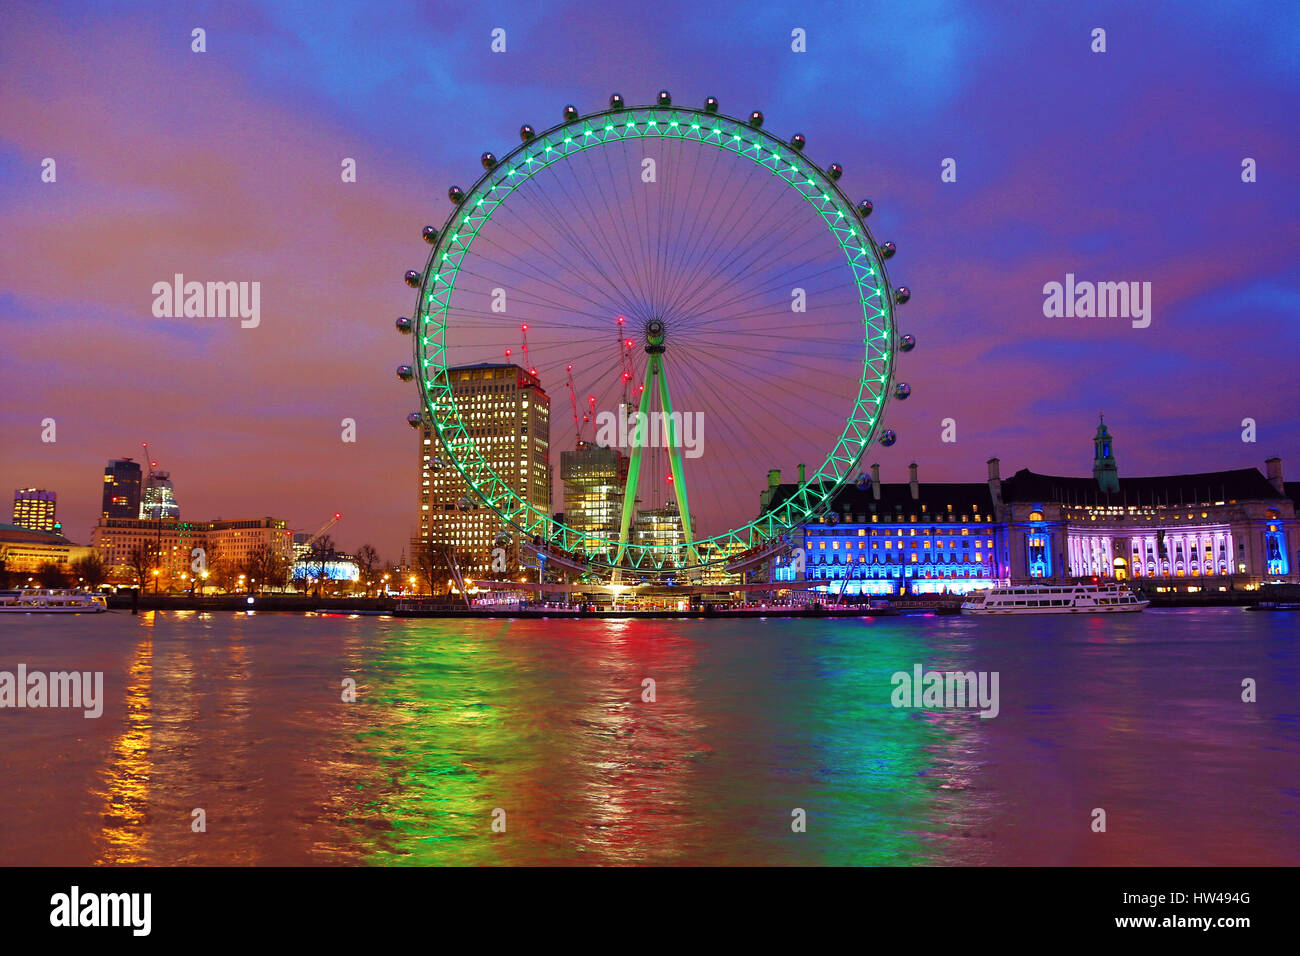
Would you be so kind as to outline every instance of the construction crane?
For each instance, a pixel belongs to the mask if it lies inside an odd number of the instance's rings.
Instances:
[[[146,442],[142,442],[141,445],[144,450],[145,463],[148,469],[147,475],[145,477],[146,486],[151,483],[157,462],[152,459],[149,449],[149,444]]]
[[[297,546],[309,550],[329,531],[342,519],[342,513],[336,513],[327,521],[305,542]]]

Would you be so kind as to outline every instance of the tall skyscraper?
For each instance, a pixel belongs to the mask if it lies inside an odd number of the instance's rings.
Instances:
[[[102,505],[102,517],[139,519],[142,490],[141,466],[131,458],[111,459],[105,469]]]
[[[31,530],[54,532],[58,530],[58,524],[56,520],[56,492],[39,489],[30,488],[15,490],[12,517],[12,524]]]
[[[551,513],[551,476],[549,460],[549,399],[536,376],[513,364],[486,364],[448,368],[453,395],[474,443],[497,475],[543,514]],[[521,558],[515,541],[508,549],[506,572],[492,567],[492,551],[497,537],[505,528],[500,518],[477,499],[445,453],[431,427],[418,428],[420,446],[419,522],[415,547],[431,544],[440,548],[452,547],[461,572],[468,577],[498,578],[518,574]]]
[[[608,540],[617,540],[620,528],[624,491],[629,469],[629,459],[617,449],[579,440],[575,450],[560,452],[565,522],[573,530]],[[593,543],[582,549],[589,555],[610,550]]]
[[[165,471],[153,471],[146,480],[146,485],[140,507],[139,517],[143,519],[179,519],[180,514],[169,472]]]

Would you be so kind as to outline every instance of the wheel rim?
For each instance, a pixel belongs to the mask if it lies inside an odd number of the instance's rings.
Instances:
[[[700,143],[751,161],[799,195],[819,216],[841,251],[861,308],[862,360],[855,400],[840,433],[821,462],[793,493],[754,520],[696,539],[701,551],[714,555],[762,550],[799,524],[820,516],[853,473],[880,426],[892,383],[896,332],[892,288],[876,242],[852,204],[828,175],[801,153],[760,128],[722,114],[677,107],[632,107],[580,117],[535,135],[502,158],[471,187],[446,221],[421,275],[416,316],[415,365],[424,411],[452,463],[476,495],[509,525],[565,552],[583,555],[595,566],[613,563],[598,556],[619,542],[569,527],[538,508],[492,468],[469,431],[447,375],[447,334],[461,269],[482,229],[520,187],[577,154],[617,143],[658,139]],[[643,571],[660,571],[680,545],[627,544],[623,564]]]

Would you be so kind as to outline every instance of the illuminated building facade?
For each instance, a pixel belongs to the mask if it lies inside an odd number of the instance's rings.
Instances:
[[[560,454],[564,509],[568,526],[579,532],[608,540],[618,540],[625,486],[628,474],[629,459],[617,449],[579,440],[574,451],[564,451]],[[584,548],[588,555],[609,550],[591,545]]]
[[[142,491],[142,475],[140,465],[131,458],[111,459],[105,468],[101,515],[105,518],[116,518],[139,519]]]
[[[447,373],[462,419],[480,452],[498,476],[543,514],[551,514],[551,474],[549,458],[550,412],[549,399],[536,376],[514,364],[481,364],[448,368]],[[439,440],[430,426],[419,429],[420,476],[417,533],[413,546],[452,547],[461,572],[468,577],[516,576],[521,570],[519,547],[509,546],[505,572],[492,568],[492,550],[502,531],[515,535],[493,511],[480,502],[440,446]]]
[[[54,532],[27,528],[14,524],[0,524],[0,558],[4,563],[5,571],[11,574],[35,574],[45,563],[51,563],[66,571],[71,569],[72,564],[91,553],[92,548],[75,544],[60,534]]]
[[[12,516],[12,523],[17,526],[35,531],[58,532],[59,526],[56,520],[56,510],[57,496],[55,492],[39,489],[15,489]]]
[[[146,478],[139,514],[139,518],[156,520],[169,519],[179,519],[180,514],[169,472],[165,471],[154,471]]]
[[[243,565],[253,553],[267,547],[287,568],[294,556],[293,535],[285,521],[267,517],[258,519],[216,520],[204,523],[206,547],[219,558],[233,562],[236,567]]]
[[[293,565],[292,576],[299,587],[309,587],[319,578],[324,580],[358,582],[361,577],[360,567],[355,558],[349,555],[336,552],[329,552],[314,558],[310,556],[297,558]]]
[[[878,465],[872,465],[873,479],[869,488],[846,487],[832,500],[830,512],[818,521],[797,527],[792,537],[793,548],[769,565],[771,581],[825,581],[810,589],[832,595],[895,595],[944,592],[958,594],[991,587],[1006,582],[1006,541],[987,483],[920,483],[917,464],[911,464],[907,483],[881,483]],[[762,502],[763,510],[779,504],[798,490],[799,484],[780,484],[780,471],[772,471]]]
[[[630,529],[630,539],[637,544],[645,546],[663,546],[669,549],[664,567],[681,567],[689,563],[681,515],[675,504],[654,508],[638,509]],[[691,520],[695,526],[695,519],[692,515]]]
[[[699,551],[700,562],[705,565],[697,574],[691,576],[694,582],[703,585],[744,584],[745,576],[741,571],[731,572],[726,571],[727,563],[736,559],[747,550],[744,541],[729,542],[707,541],[700,544]]]
[[[128,578],[132,573],[132,553],[138,547],[146,549],[146,553],[154,556],[149,563],[163,573],[178,575],[188,572],[193,548],[206,547],[206,527],[201,523],[166,520],[157,521],[138,518],[118,518],[108,517],[101,519],[91,533],[91,545],[99,554],[114,578]]]
[[[252,556],[265,546],[288,568],[293,560],[293,537],[284,520],[268,518],[185,522],[173,519],[148,519],[102,518],[92,532],[91,543],[116,578],[130,578],[133,573],[132,552],[139,546],[153,557],[150,563],[162,573],[179,578],[194,572],[195,548],[203,549],[205,562],[209,569],[218,561],[237,569],[246,565]]]
[[[988,460],[987,484],[919,484],[915,463],[907,485],[880,484],[878,466],[873,465],[870,489],[845,488],[832,502],[832,515],[794,530],[792,550],[769,564],[768,575],[774,581],[828,581],[827,592],[896,594],[944,591],[959,593],[1001,584],[1086,582],[1092,580],[1124,580],[1149,591],[1222,591],[1254,588],[1265,582],[1300,583],[1300,526],[1296,517],[1300,483],[1284,483],[1280,458],[1267,459],[1265,474],[1254,468],[1184,475],[1120,478],[1113,437],[1103,421],[1093,437],[1093,477],[1043,476],[1025,469],[1003,480],[998,458]],[[760,503],[762,511],[788,498],[800,486],[780,483],[780,472],[772,471]]]
[[[1123,580],[1155,591],[1216,591],[1254,588],[1267,581],[1297,583],[1298,538],[1295,503],[1282,482],[1280,458],[1266,461],[1267,476],[1252,468],[1182,475],[1117,479],[1117,490],[1105,493],[1095,480],[1043,475],[1024,470],[997,484],[1007,527],[1012,582],[1069,582],[1093,579]],[[997,460],[990,461],[991,477],[996,474]]]

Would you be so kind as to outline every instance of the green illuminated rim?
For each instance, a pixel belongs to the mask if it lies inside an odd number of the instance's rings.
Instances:
[[[849,481],[882,420],[892,381],[896,331],[892,289],[877,245],[852,204],[829,176],[795,149],[759,128],[722,114],[682,107],[630,107],[581,117],[549,129],[511,151],[473,185],[445,223],[422,274],[416,310],[415,366],[424,412],[450,459],[474,493],[509,525],[584,564],[611,566],[601,552],[617,552],[618,540],[577,531],[537,509],[497,474],[479,450],[463,421],[447,374],[446,339],[448,313],[461,263],[484,224],[519,185],[575,153],[609,143],[652,138],[697,141],[747,158],[796,190],[821,217],[843,251],[862,305],[864,356],[857,397],[840,436],[818,469],[789,497],[746,525],[695,542],[701,566],[740,561],[737,550],[748,556],[768,550],[791,529],[824,513],[835,494]],[[679,545],[645,545],[628,542],[621,566],[652,572],[670,570],[664,565],[687,549]],[[673,564],[673,572],[689,570]]]

